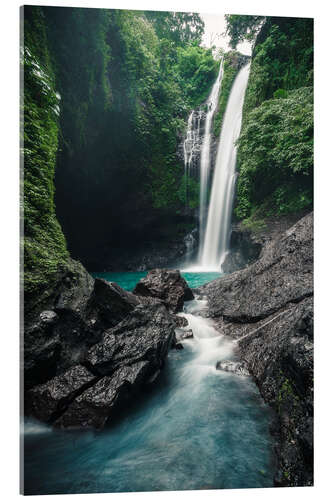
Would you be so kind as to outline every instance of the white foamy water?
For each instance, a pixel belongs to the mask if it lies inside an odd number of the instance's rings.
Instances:
[[[243,103],[249,74],[250,65],[246,65],[239,72],[232,87],[228,101],[223,121],[216,160],[208,213],[207,223],[204,240],[203,249],[199,264],[201,268],[220,270],[224,259],[228,250],[230,230],[230,225],[236,177],[235,169],[236,165],[237,149],[235,144],[239,136],[241,128]]]
[[[199,217],[200,223],[200,244],[202,244],[206,221],[205,213],[206,215],[208,183],[210,165],[212,122],[218,103],[219,94],[221,83],[223,76],[223,57],[221,60],[219,72],[218,76],[213,86],[210,96],[206,102],[207,110],[205,125],[204,135],[201,152],[200,163],[200,213]]]

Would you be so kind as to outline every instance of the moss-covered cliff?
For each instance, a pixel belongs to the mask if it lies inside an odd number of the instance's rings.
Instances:
[[[257,37],[253,53],[249,81],[244,104],[242,132],[239,139],[237,201],[235,212],[239,218],[259,218],[268,215],[289,213],[312,207],[313,193],[313,19],[271,17],[266,19]]]
[[[44,18],[41,9],[35,9],[25,17],[25,37],[21,55],[24,72],[24,89],[22,115],[22,135],[21,142],[23,147],[24,163],[24,185],[22,191],[24,214],[24,281],[27,305],[30,298],[36,300],[43,292],[46,286],[51,286],[60,265],[65,266],[68,259],[68,255],[64,236],[56,217],[54,202],[54,175],[56,163],[56,156],[58,147],[60,96],[56,89],[54,74],[47,45]]]

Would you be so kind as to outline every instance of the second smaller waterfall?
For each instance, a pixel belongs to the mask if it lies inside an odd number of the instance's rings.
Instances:
[[[184,167],[185,196],[185,203],[187,206],[188,200],[188,177],[192,175],[195,154],[200,150],[200,131],[201,121],[203,114],[203,112],[200,108],[197,112],[193,111],[190,114],[188,119],[186,136],[183,145]]]

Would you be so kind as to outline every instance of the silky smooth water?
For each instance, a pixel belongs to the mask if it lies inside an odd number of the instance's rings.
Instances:
[[[236,177],[235,166],[236,168],[237,149],[236,142],[239,136],[241,128],[243,103],[250,69],[250,65],[248,64],[240,70],[234,81],[228,100],[220,135],[210,198],[207,222],[204,239],[203,250],[199,259],[201,267],[208,269],[220,269],[227,253],[229,242],[231,217],[233,202]]]
[[[211,146],[212,128],[213,118],[217,108],[220,88],[223,75],[223,56],[220,63],[219,73],[208,98],[206,102],[207,110],[204,134],[202,145],[200,161],[200,195],[199,218],[200,227],[199,234],[200,245],[199,252],[201,255],[203,239],[205,233],[206,221],[207,198],[208,192],[208,183],[210,167]]]
[[[25,421],[25,464],[25,494],[85,493],[94,492],[120,492],[197,489],[266,487],[273,486],[274,465],[272,439],[269,433],[270,410],[263,402],[255,385],[251,379],[215,370],[216,361],[234,359],[234,342],[216,332],[211,321],[198,315],[206,305],[204,300],[194,300],[187,303],[182,314],[186,317],[194,334],[194,338],[183,341],[184,350],[170,350],[165,367],[153,388],[138,399],[137,404],[114,426],[101,432],[87,431],[67,431],[53,430],[45,425],[30,421]]]

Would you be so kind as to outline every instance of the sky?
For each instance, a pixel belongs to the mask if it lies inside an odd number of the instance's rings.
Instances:
[[[202,44],[207,47],[214,45],[217,47],[222,47],[226,51],[231,49],[228,44],[229,37],[221,35],[226,31],[226,23],[223,14],[213,15],[215,14],[205,14],[199,13],[205,24],[205,31],[203,36],[203,40]],[[247,55],[251,55],[251,44],[248,42],[243,42],[237,46],[237,50],[243,54]]]

